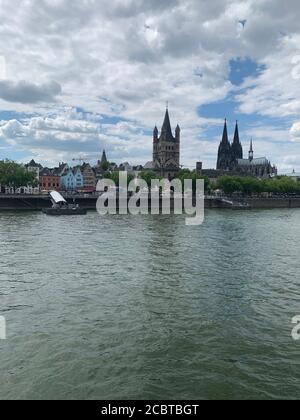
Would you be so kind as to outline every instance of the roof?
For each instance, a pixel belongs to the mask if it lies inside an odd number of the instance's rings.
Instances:
[[[51,171],[53,176],[61,176],[61,172],[59,168],[55,168]]]
[[[63,196],[59,193],[55,191],[51,191],[50,194],[52,200],[57,204],[62,203],[66,203],[66,201]]]
[[[148,162],[144,165],[144,169],[147,170],[151,170],[155,168],[155,166],[153,162],[151,161],[149,162]]]
[[[32,159],[29,163],[25,165],[26,167],[37,168],[42,169],[42,165],[39,164],[34,161],[34,159]]]
[[[167,108],[163,124],[161,131],[161,134],[160,139],[166,141],[174,141],[174,138],[172,132],[169,114],[168,110]]]
[[[269,162],[267,158],[263,157],[264,158],[256,158],[251,161],[252,160],[246,159],[238,159],[238,165],[241,166],[264,166],[269,164]]]
[[[49,168],[43,168],[41,172],[40,171],[40,176],[51,176],[51,172]]]
[[[52,176],[59,177],[60,175],[57,168],[51,169],[47,168],[43,168],[45,169],[42,169],[40,173],[40,177],[44,177],[46,176],[50,177]]]

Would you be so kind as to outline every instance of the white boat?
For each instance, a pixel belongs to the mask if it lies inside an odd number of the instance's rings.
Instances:
[[[49,193],[52,203],[52,208],[47,209],[43,209],[43,213],[44,213],[51,216],[70,215],[83,215],[87,214],[87,210],[80,208],[79,205],[73,204],[68,204],[68,203],[62,195],[56,191],[52,191]]]

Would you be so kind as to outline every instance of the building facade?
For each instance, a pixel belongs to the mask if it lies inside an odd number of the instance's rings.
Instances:
[[[61,189],[65,191],[77,191],[82,189],[84,185],[83,179],[83,175],[80,168],[78,166],[77,168],[73,168],[73,169],[69,168],[65,171],[61,177]]]
[[[39,179],[40,185],[40,189],[45,191],[49,191],[54,190],[59,191],[60,189],[61,182],[61,178],[55,171],[48,168],[44,168],[44,169],[40,171]]]
[[[37,163],[33,160],[32,160],[24,167],[28,170],[27,171],[34,174],[37,180],[38,181],[39,181],[40,175],[40,170],[41,172],[43,168],[42,165],[41,165]]]
[[[95,172],[89,163],[85,163],[81,166],[81,170],[83,177],[83,187],[86,191],[91,192],[95,191],[96,187],[96,183],[97,181],[96,177]]]
[[[251,139],[251,142],[247,160],[243,157],[243,148],[240,140],[238,123],[236,123],[234,138],[232,143],[230,143],[228,135],[227,121],[225,119],[225,122],[222,139],[218,151],[217,170],[219,171],[252,176],[263,178],[271,177],[277,175],[277,168],[273,165],[270,162],[266,157],[259,158],[255,158],[254,155],[253,143]]]
[[[64,191],[74,191],[75,189],[75,181],[73,171],[70,167],[69,169],[65,171],[61,177],[61,189]]]
[[[173,136],[168,109],[166,111],[165,117],[161,131],[160,136],[156,126],[153,133],[153,164],[152,169],[160,174],[160,176],[168,178],[172,178],[177,175],[180,169],[180,149],[181,131],[178,124],[175,131],[175,137]]]

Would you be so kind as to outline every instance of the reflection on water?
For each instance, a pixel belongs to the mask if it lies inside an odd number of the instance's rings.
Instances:
[[[299,209],[245,212],[209,211],[203,226],[187,227],[182,216],[112,216],[101,218],[93,212],[82,218],[51,218],[38,214],[0,214],[0,243],[0,316],[6,316],[8,339],[0,342],[0,398],[68,398],[99,399],[103,398],[136,399],[146,398],[161,399],[183,398],[190,399],[217,398],[298,398],[300,389],[300,374],[296,368],[300,344],[291,340],[291,318],[300,313],[299,280]]]

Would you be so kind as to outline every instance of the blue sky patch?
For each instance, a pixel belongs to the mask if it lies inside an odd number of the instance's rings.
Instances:
[[[229,79],[232,84],[236,86],[240,86],[246,78],[250,77],[257,78],[265,68],[265,66],[261,65],[254,61],[249,58],[239,58],[230,61],[230,72]]]

